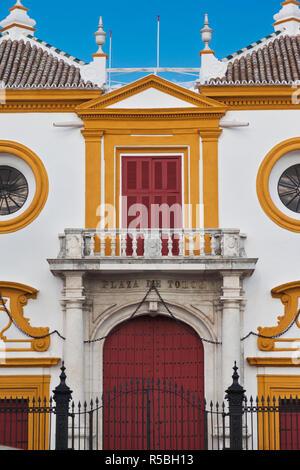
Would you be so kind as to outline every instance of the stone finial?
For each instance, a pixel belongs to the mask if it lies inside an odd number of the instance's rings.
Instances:
[[[204,26],[201,30],[202,41],[204,42],[205,46],[204,50],[210,50],[209,43],[211,42],[213,30],[209,27],[208,14],[205,14],[204,25]]]
[[[107,54],[103,52],[102,48],[105,43],[106,34],[103,28],[102,16],[100,16],[99,24],[98,29],[94,34],[98,48],[98,51],[92,55],[93,59],[89,64],[84,66],[81,70],[81,74],[84,80],[93,82],[101,87],[105,88],[107,83]]]
[[[213,30],[210,28],[207,14],[205,14],[204,22],[204,26],[200,31],[203,41],[205,45],[204,49],[200,52],[201,60],[201,64],[199,80],[197,82],[198,85],[203,84],[210,80],[212,78],[218,78],[224,76],[226,69],[227,65],[216,58],[214,54],[214,51],[210,49],[209,45],[210,41],[211,43]]]
[[[21,36],[28,35],[30,32],[33,36],[35,29],[36,21],[29,17],[28,12],[29,10],[23,6],[20,0],[17,0],[14,6],[9,9],[9,15],[5,19],[0,22],[1,30],[2,35],[8,35],[13,39],[17,39]]]
[[[291,36],[299,34],[300,30],[300,11],[299,7],[300,3],[296,0],[287,0],[281,3],[282,8],[278,13],[274,15],[275,23],[273,24],[275,31],[282,31]]]
[[[105,39],[107,35],[104,31],[103,26],[102,16],[100,16],[99,24],[98,29],[94,34],[96,38],[96,43],[98,46],[99,47],[98,50],[96,54],[104,54],[102,47],[105,43]]]

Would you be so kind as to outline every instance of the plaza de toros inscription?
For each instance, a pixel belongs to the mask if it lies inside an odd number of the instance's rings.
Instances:
[[[103,289],[138,289],[142,288],[149,289],[151,286],[153,281],[151,280],[135,279],[131,280],[125,279],[127,280],[100,280],[100,287]],[[168,280],[154,280],[154,284],[157,289],[175,289],[179,290],[192,289],[201,289],[205,288],[205,282],[198,280],[176,280],[172,279]]]

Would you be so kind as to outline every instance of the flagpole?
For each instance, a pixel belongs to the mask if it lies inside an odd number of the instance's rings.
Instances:
[[[109,91],[111,88],[111,73],[112,57],[112,31],[110,31],[110,36],[109,53],[109,70],[110,68],[109,73]]]
[[[159,48],[160,34],[160,16],[157,16],[157,60],[156,71],[156,75],[158,74],[159,62],[159,56],[160,52]]]

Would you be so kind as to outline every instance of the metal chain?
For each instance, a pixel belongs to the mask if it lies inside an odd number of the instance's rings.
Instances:
[[[119,328],[115,328],[113,331],[113,333],[115,333],[125,326],[123,325],[131,321],[133,317],[134,317],[146,300],[150,292],[152,291],[153,287],[151,286],[148,291],[144,297],[138,305],[135,310],[128,319],[119,326]],[[101,341],[105,339],[112,334],[110,332],[108,335],[92,340],[85,340],[84,343],[91,343]]]
[[[155,281],[152,281],[151,285],[148,291],[133,313],[126,321],[122,323],[119,328],[114,329],[112,333],[114,334],[122,328],[123,328],[124,324],[132,320],[132,319],[136,314],[140,308],[145,302],[148,296],[153,289],[157,294],[160,300],[165,307],[167,311],[174,320],[182,325],[182,322],[175,317],[173,313],[172,313],[163,299],[156,286],[155,285]],[[112,334],[110,332],[108,335],[92,340],[87,340],[83,342],[86,343],[91,343],[101,341],[105,339]],[[216,341],[210,340],[200,337],[202,341],[218,345],[223,344],[221,343]],[[186,330],[191,334],[193,333],[189,330]],[[199,337],[199,335],[196,336]]]
[[[300,315],[300,309],[299,309],[295,317],[291,323],[285,330],[278,334],[273,336],[267,336],[256,333],[252,331],[242,338],[241,337],[241,341],[243,341],[249,337],[249,336],[254,335],[254,336],[266,339],[275,339],[280,337],[284,335],[286,332],[290,330],[295,323],[297,323],[299,315]]]
[[[144,297],[140,302],[134,311],[128,319],[119,326],[121,327],[113,329],[113,333],[115,333],[121,329],[128,322],[130,322],[145,302],[148,296],[153,289],[158,296],[161,302],[166,309],[169,314],[174,320],[182,325],[182,322],[176,318],[162,297],[155,284],[155,281],[152,281],[151,285],[148,291]],[[23,331],[14,320],[6,306],[3,297],[0,291],[0,297],[2,305],[5,311],[12,322],[17,328],[20,331],[27,336],[34,339],[42,339],[50,336],[56,333],[61,339],[66,340],[57,330],[53,330],[53,331],[47,334],[40,336],[33,336],[28,333]],[[289,326],[285,330],[278,334],[273,336],[268,336],[259,334],[252,331],[242,338],[241,339],[242,342],[252,335],[260,338],[267,339],[274,339],[278,338],[282,336],[291,329],[293,325],[297,322],[300,315],[300,308],[295,317]],[[104,340],[112,334],[110,332],[108,335],[92,340],[85,340],[84,343],[92,343]],[[200,337],[202,341],[213,344],[219,345],[223,344],[221,342],[210,340]]]
[[[157,294],[160,300],[166,309],[167,311],[172,317],[175,321],[180,323],[182,327],[182,322],[176,318],[167,305],[161,296],[153,280],[153,288]],[[222,343],[217,341],[210,340],[200,337],[201,340],[208,343],[219,345],[223,344]],[[196,336],[199,337],[199,335]]]
[[[51,332],[41,336],[34,336],[22,330],[19,326],[14,320],[6,306],[3,298],[1,293],[0,291],[0,296],[1,302],[5,312],[6,312],[12,323],[15,325],[17,329],[28,337],[32,338],[33,339],[43,339],[50,336],[54,334],[57,334],[61,339],[66,340],[66,338],[61,335],[57,330],[55,330]]]

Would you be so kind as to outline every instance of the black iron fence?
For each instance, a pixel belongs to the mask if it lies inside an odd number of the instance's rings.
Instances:
[[[141,379],[118,385],[98,399],[75,405],[71,399],[72,393],[66,382],[65,368],[62,366],[59,384],[53,392],[53,398],[36,400],[28,398],[9,398],[0,400],[0,446],[28,450],[201,450],[300,450],[300,402],[297,397],[273,397],[247,398],[244,389],[239,383],[237,367],[234,368],[232,385],[226,391],[225,400],[221,403],[207,402],[199,391],[191,391],[170,382]]]

